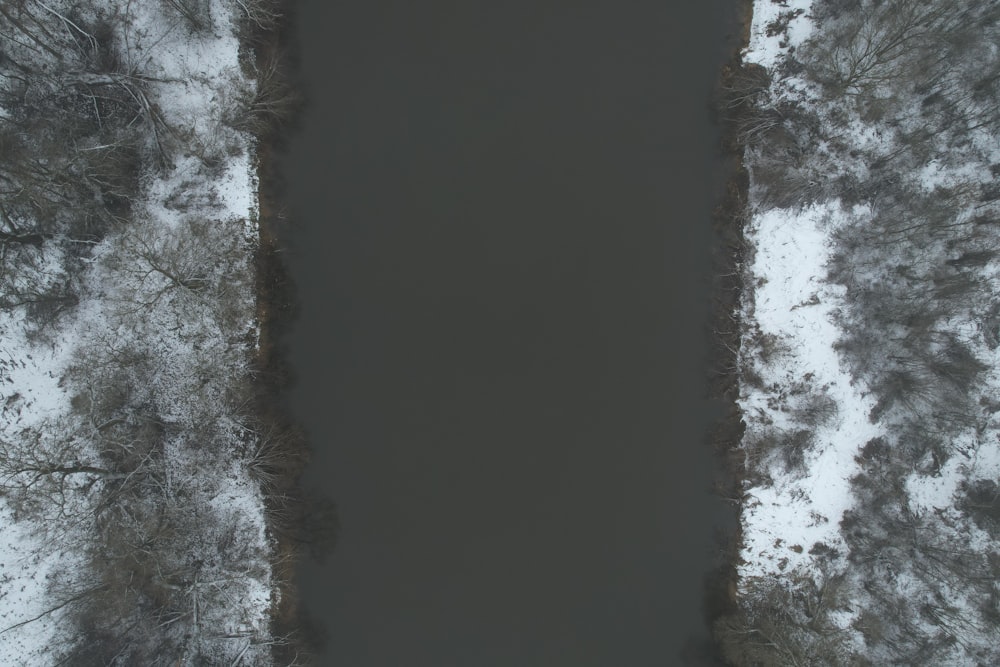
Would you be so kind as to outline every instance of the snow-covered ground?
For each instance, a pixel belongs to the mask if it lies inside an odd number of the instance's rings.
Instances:
[[[743,58],[745,62],[755,63],[769,68],[774,67],[783,56],[788,53],[789,46],[796,47],[809,37],[813,26],[808,15],[813,0],[788,0],[781,2],[773,2],[769,0],[755,0],[748,46],[744,51]],[[785,29],[777,29],[782,25]]]
[[[749,488],[743,509],[744,549],[741,577],[770,576],[810,566],[813,556],[808,552],[818,543],[844,551],[838,521],[853,504],[848,479],[857,472],[854,458],[861,446],[880,432],[867,418],[874,403],[843,368],[834,346],[841,335],[833,319],[845,296],[843,288],[825,281],[831,231],[838,222],[839,204],[835,202],[799,210],[771,209],[755,213],[744,234],[755,251],[748,273],[752,295],[745,311],[754,328],[747,331],[741,350],[746,373],[756,375],[753,385],[745,381],[739,401],[748,428],[744,440],[750,457],[784,433],[807,428],[813,438],[801,464],[790,469],[781,459],[781,452],[763,452],[754,464],[766,467],[771,483]],[[832,401],[817,418],[802,415],[803,408],[821,401]]]
[[[98,465],[101,444],[126,417],[94,423],[99,392],[126,393],[131,404],[143,406],[162,446],[162,463],[131,472],[166,485],[162,496],[171,500],[171,519],[194,532],[186,537],[152,535],[181,552],[163,556],[185,562],[185,575],[165,571],[150,576],[166,590],[186,586],[187,610],[159,620],[164,626],[187,624],[187,646],[182,653],[157,657],[181,665],[207,659],[213,664],[269,664],[270,618],[274,594],[262,491],[249,472],[245,452],[249,434],[233,397],[249,377],[255,312],[251,261],[256,232],[257,190],[253,137],[234,128],[229,116],[255,84],[243,65],[237,29],[242,3],[235,0],[179,3],[204,10],[208,27],[195,31],[169,2],[118,0],[97,3],[94,15],[68,1],[52,0],[29,7],[79,42],[98,19],[110,21],[118,54],[154,110],[134,124],[154,125],[162,164],[143,173],[138,199],[131,202],[131,223],[111,229],[82,261],[88,268],[79,278],[78,304],[41,334],[28,325],[23,308],[0,309],[0,456],[9,462],[32,451],[64,455],[64,466]],[[92,475],[62,474],[62,506],[34,502],[24,476],[13,463],[3,469],[4,488],[21,489],[0,494],[0,665],[61,665],[81,639],[68,615],[102,587],[87,570],[96,515],[109,510],[95,505],[95,491],[130,475],[103,470]],[[140,465],[151,466],[152,451]],[[45,258],[60,257],[54,249]]]

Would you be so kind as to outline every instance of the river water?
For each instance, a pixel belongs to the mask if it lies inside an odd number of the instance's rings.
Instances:
[[[301,73],[310,103],[283,161],[293,223],[288,253],[302,313],[286,343],[297,380],[289,401],[316,449],[306,482],[335,498],[343,525],[337,550],[325,564],[304,564],[299,578],[306,609],[328,637],[323,663],[348,667],[634,667],[691,664],[707,634],[703,621],[703,584],[723,508],[710,494],[711,460],[703,439],[715,412],[705,397],[712,209],[719,192],[718,130],[709,123],[709,96],[726,51],[735,13],[732,0],[496,0],[299,0],[297,19]]]

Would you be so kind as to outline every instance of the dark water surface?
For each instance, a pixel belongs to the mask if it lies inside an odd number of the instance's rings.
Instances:
[[[708,101],[735,13],[733,0],[494,0],[300,0],[298,22],[302,69],[311,104],[284,164],[295,225],[289,254],[303,312],[287,342],[298,380],[290,401],[317,451],[308,482],[327,491],[340,506],[341,544],[325,566],[305,565],[300,582],[309,611],[330,634],[324,664],[346,667],[633,667],[680,664],[683,645],[703,639],[702,584],[721,507],[708,493],[711,463],[702,439],[715,412],[704,398],[711,210],[718,191],[717,131],[709,122]]]

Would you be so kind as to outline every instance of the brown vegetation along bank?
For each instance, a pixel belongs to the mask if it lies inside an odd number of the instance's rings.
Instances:
[[[751,112],[749,101],[736,93],[749,70],[742,60],[741,51],[748,44],[753,12],[753,0],[739,0],[737,9],[740,36],[720,74],[713,106],[717,121],[722,129],[721,150],[725,168],[725,187],[712,217],[715,242],[713,297],[710,320],[713,361],[709,386],[712,397],[723,402],[724,414],[713,427],[708,440],[716,461],[714,491],[732,505],[732,520],[719,530],[718,541],[719,555],[715,566],[705,579],[706,617],[719,653],[723,653],[722,640],[714,630],[725,618],[739,613],[738,598],[738,569],[742,540],[740,519],[745,475],[744,457],[740,448],[745,426],[742,412],[737,403],[739,392],[738,366],[742,327],[740,306],[743,295],[743,271],[749,250],[743,234],[748,212],[749,174],[744,162],[744,147],[739,129],[743,118]]]
[[[302,106],[294,81],[293,3],[274,0],[242,40],[248,52],[248,63],[262,83],[246,126],[257,136],[258,216],[258,242],[254,260],[257,297],[256,413],[260,421],[255,472],[265,491],[268,525],[274,545],[273,568],[275,595],[272,612],[275,664],[309,664],[318,646],[301,611],[296,576],[301,558],[325,558],[335,545],[338,523],[336,508],[329,498],[306,495],[299,482],[311,449],[306,436],[290,415],[285,394],[294,375],[285,356],[282,339],[296,315],[298,306],[295,287],[282,255],[282,228],[287,224],[281,174],[277,165],[277,155]]]

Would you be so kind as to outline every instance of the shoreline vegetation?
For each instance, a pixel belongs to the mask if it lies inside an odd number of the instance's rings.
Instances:
[[[323,629],[314,627],[303,613],[298,592],[297,569],[303,557],[323,561],[335,548],[339,530],[337,507],[330,497],[305,492],[299,481],[310,456],[310,442],[290,414],[285,394],[295,376],[286,359],[283,337],[296,317],[298,306],[295,286],[282,254],[286,224],[283,180],[275,156],[283,150],[287,135],[294,131],[303,102],[295,77],[295,3],[290,0],[268,0],[273,20],[256,26],[249,48],[259,67],[273,73],[272,98],[266,102],[270,111],[267,119],[255,133],[258,143],[257,161],[259,220],[259,242],[254,255],[259,335],[256,359],[258,389],[257,412],[274,433],[266,475],[270,485],[264,498],[274,549],[272,564],[275,574],[277,600],[271,611],[273,636],[285,638],[273,646],[274,665],[312,665],[325,640]]]
[[[265,498],[275,542],[274,566],[277,580],[277,603],[272,609],[273,634],[288,640],[274,647],[274,662],[281,665],[312,664],[324,641],[324,630],[315,627],[303,613],[298,592],[297,567],[303,557],[322,561],[334,550],[340,528],[336,505],[329,497],[307,494],[299,482],[310,455],[310,442],[290,415],[285,394],[295,375],[286,360],[283,338],[296,316],[298,306],[295,286],[282,255],[285,213],[283,180],[275,156],[282,151],[287,136],[294,131],[303,102],[295,77],[295,3],[290,0],[270,0],[275,8],[275,20],[267,26],[258,26],[252,48],[257,62],[268,63],[275,76],[275,95],[284,101],[257,134],[259,144],[257,166],[259,187],[260,239],[255,256],[259,332],[257,359],[259,391],[257,410],[277,434],[270,475],[273,481],[272,491]]]
[[[281,255],[281,181],[273,156],[280,148],[282,137],[294,123],[300,101],[295,98],[281,116],[276,116],[257,133],[257,155],[259,239],[254,258],[259,338],[255,361],[259,394],[256,400],[256,411],[280,434],[281,450],[269,473],[274,479],[274,491],[264,498],[268,513],[286,525],[273,527],[274,546],[273,565],[278,583],[276,587],[277,599],[271,610],[272,633],[289,638],[288,642],[273,649],[274,665],[310,664],[310,657],[315,648],[303,637],[295,570],[301,555],[297,529],[301,531],[303,498],[297,481],[309,457],[309,446],[304,434],[297,429],[285,406],[284,393],[293,377],[282,352],[281,337],[295,316],[295,289]],[[272,63],[275,67],[279,86],[292,88],[294,81],[288,72],[291,22],[290,1],[274,0],[281,12],[274,22],[257,27],[252,45],[245,45],[257,63]],[[290,508],[298,508],[298,516],[284,512]]]
[[[744,286],[743,264],[747,246],[743,233],[749,209],[749,175],[744,159],[745,147],[738,130],[740,116],[748,112],[744,106],[731,100],[728,91],[745,70],[742,54],[749,44],[753,15],[754,0],[737,0],[736,7],[739,36],[720,73],[712,107],[721,131],[720,149],[725,169],[724,190],[712,215],[714,239],[712,303],[709,324],[713,365],[709,369],[709,396],[724,402],[724,414],[710,430],[707,439],[715,464],[714,494],[731,504],[733,516],[731,523],[719,527],[716,562],[705,578],[705,621],[711,634],[713,659],[725,664],[722,642],[715,629],[722,620],[739,613],[738,587],[739,583],[738,566],[742,544],[741,504],[746,471],[740,445],[744,432],[743,414],[737,400],[739,393],[739,353],[742,337],[740,307]]]

